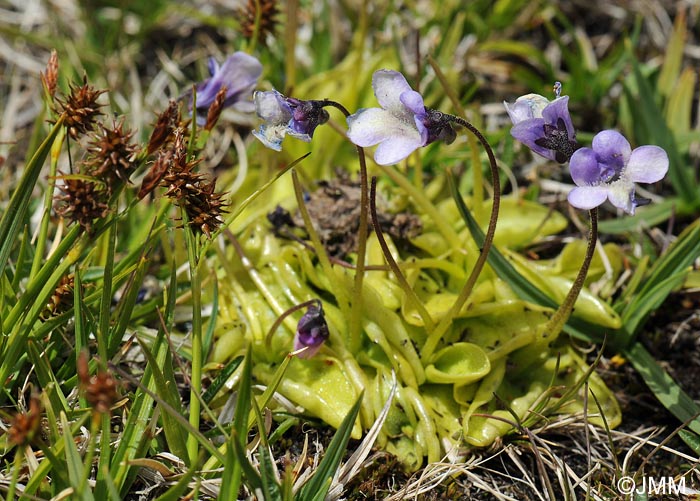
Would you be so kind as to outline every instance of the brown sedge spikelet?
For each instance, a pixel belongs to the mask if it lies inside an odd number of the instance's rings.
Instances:
[[[224,193],[214,193],[216,181],[206,182],[204,176],[194,171],[200,160],[187,160],[187,148],[185,142],[185,132],[182,128],[175,131],[175,140],[172,147],[172,153],[166,174],[162,177],[161,185],[167,189],[166,194],[176,205],[184,210],[191,228],[211,238],[211,232],[216,230],[223,222],[222,216],[226,204],[223,200]]]
[[[56,49],[52,49],[46,68],[45,72],[40,73],[41,81],[47,95],[50,99],[54,98],[56,92],[58,76],[58,58]]]
[[[214,100],[210,106],[208,110],[206,121],[204,129],[208,131],[211,131],[218,121],[219,118],[224,107],[226,96],[227,88],[224,84],[217,93]]]
[[[153,191],[161,182],[170,167],[173,157],[173,151],[171,150],[157,152],[158,156],[148,172],[143,179],[142,184],[137,196],[141,200]]]
[[[123,130],[124,118],[114,122],[111,129],[100,123],[100,132],[95,135],[88,150],[89,154],[85,163],[86,171],[99,180],[105,183],[108,193],[112,195],[119,182],[127,182],[135,167],[134,163],[138,152],[138,146],[129,142],[134,132]]]
[[[9,442],[19,446],[24,446],[28,445],[33,441],[40,426],[41,413],[42,411],[41,400],[37,394],[31,394],[29,408],[26,412],[21,412],[15,415],[13,419],[10,427],[7,432]]]
[[[71,84],[69,94],[65,100],[57,99],[57,104],[55,111],[60,114],[65,114],[64,125],[70,137],[76,140],[82,135],[93,130],[96,118],[103,113],[99,110],[103,105],[96,102],[100,95],[106,92],[106,90],[96,90],[87,83],[87,76],[83,76],[83,85],[79,86]]]
[[[277,23],[277,16],[279,13],[276,0],[248,0],[243,8],[239,9],[237,13],[240,24],[241,33],[246,39],[251,40],[256,32],[256,21],[258,18],[258,6],[259,8],[259,20],[257,28],[257,41],[263,42],[268,34],[273,34]]]
[[[160,114],[157,119],[147,147],[147,155],[150,155],[161,147],[171,139],[180,121],[180,116],[178,103],[174,100],[171,100],[167,109]]]
[[[64,184],[58,188],[64,193],[55,197],[58,202],[56,210],[57,214],[73,222],[77,222],[89,234],[92,230],[92,224],[95,219],[105,217],[109,210],[107,202],[109,196],[103,183],[82,177],[63,177]]]
[[[89,405],[93,408],[93,412],[100,414],[107,414],[111,412],[111,408],[119,398],[118,391],[119,384],[115,377],[108,371],[100,368],[95,376],[90,377],[88,363],[88,354],[84,351],[79,354],[77,361],[77,373],[81,388]]]
[[[62,277],[58,285],[54,291],[47,304],[40,316],[43,320],[60,315],[72,307],[74,300],[75,274],[71,273]]]

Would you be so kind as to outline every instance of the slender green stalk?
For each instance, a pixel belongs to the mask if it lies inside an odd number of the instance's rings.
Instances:
[[[6,501],[15,501],[15,492],[16,486],[18,482],[19,477],[19,473],[23,466],[24,456],[24,448],[25,446],[21,444],[17,446],[15,454],[14,463],[12,470],[12,475],[9,484],[7,492]]]
[[[93,415],[91,421],[88,446],[83,462],[84,465],[83,474],[79,484],[79,492],[84,492],[84,490],[88,488],[87,483],[91,473],[93,460],[97,446],[97,437],[100,432],[100,424],[99,415],[93,411]]]
[[[36,275],[43,261],[46,244],[48,237],[48,233],[50,221],[50,213],[52,209],[53,198],[56,182],[57,169],[58,161],[62,147],[65,134],[65,128],[61,128],[52,146],[50,153],[50,168],[48,178],[48,183],[44,200],[44,213],[41,221],[35,249],[36,250],[29,277],[30,281]]]
[[[191,365],[191,389],[189,422],[194,429],[199,429],[200,419],[200,402],[203,360],[202,345],[201,285],[201,279],[199,267],[200,263],[197,246],[198,242],[196,236],[190,229],[184,209],[182,210],[185,234],[191,278],[192,320],[191,349],[192,360]],[[198,441],[196,436],[188,435],[187,448],[190,466],[195,462],[198,456]]]
[[[478,278],[486,263],[488,255],[493,243],[500,206],[500,180],[495,156],[488,142],[478,129],[464,119],[457,117],[448,117],[453,121],[469,130],[479,141],[485,149],[487,153],[491,170],[493,189],[493,203],[489,223],[481,251],[468,278],[459,295],[448,312],[441,320],[436,329],[431,332],[421,351],[421,355],[424,361],[429,360],[432,356],[440,340],[451,325],[454,318],[459,312],[469,297]]]
[[[587,248],[582,265],[566,297],[554,314],[544,327],[543,336],[544,339],[550,339],[555,337],[560,333],[573,310],[575,303],[584,284],[590,264],[595,253],[595,249],[597,241],[598,232],[597,228],[598,218],[597,208],[593,208],[589,212],[591,226],[589,231]]]
[[[98,329],[96,333],[98,354],[101,361],[101,365],[104,369],[108,358],[109,335],[110,327],[112,299],[112,291],[116,237],[116,225],[110,224],[104,239],[106,247],[106,255],[104,263],[103,283],[102,296],[100,305]]]
[[[296,86],[296,44],[298,21],[297,16],[298,4],[298,0],[287,0],[286,4],[287,10],[287,19],[285,33],[285,88],[288,92]]]

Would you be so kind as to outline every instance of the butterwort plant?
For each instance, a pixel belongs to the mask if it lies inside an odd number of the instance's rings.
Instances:
[[[373,157],[378,164],[387,165],[398,163],[419,148],[440,140],[450,144],[457,136],[453,125],[461,125],[473,133],[486,149],[491,169],[495,195],[490,219],[481,253],[460,295],[448,314],[431,334],[427,347],[428,356],[450,324],[450,320],[460,309],[469,297],[472,288],[484,265],[494,237],[499,208],[500,189],[495,157],[489,143],[475,127],[464,119],[425,107],[423,96],[411,88],[404,76],[398,71],[383,69],[373,73],[372,86],[381,108],[364,108],[351,115],[341,104],[328,100],[305,101],[285,96],[277,91],[256,92],[254,98],[256,110],[263,123],[254,134],[265,146],[279,151],[286,135],[310,142],[316,127],[329,119],[323,107],[334,106],[345,114],[348,126],[347,137],[358,149],[360,168],[361,206],[358,251],[354,290],[356,294],[352,302],[355,328],[351,327],[350,346],[359,347],[362,280],[367,227],[368,187],[363,147],[378,145]],[[384,241],[379,225],[375,223],[374,228],[388,264],[409,296],[419,302]],[[309,319],[316,319],[321,312],[310,307],[307,313]],[[303,344],[299,329],[295,341],[295,349]],[[307,335],[306,339],[317,339]],[[316,352],[309,349],[310,355]]]

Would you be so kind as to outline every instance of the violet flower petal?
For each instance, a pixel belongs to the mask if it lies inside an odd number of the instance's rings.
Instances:
[[[527,94],[516,99],[516,101],[512,104],[505,101],[503,103],[510,118],[514,125],[516,125],[525,120],[535,118],[542,118],[542,110],[551,102],[543,96],[536,94]]]
[[[517,140],[523,143],[534,152],[552,161],[556,161],[556,151],[537,145],[535,141],[545,136],[543,131],[545,122],[543,118],[533,118],[524,120],[513,126],[511,130],[511,135]]]
[[[575,131],[571,117],[568,108],[568,104],[569,96],[563,96],[555,99],[542,110],[542,116],[547,124],[557,125],[559,119],[562,119],[566,127],[568,136],[570,140],[575,140]]]
[[[396,71],[390,70],[378,70],[373,75],[372,80],[372,84],[376,98],[382,108],[397,114],[406,114],[407,112],[404,105],[401,100],[401,95],[405,92],[414,92],[402,74]]]
[[[632,182],[647,183],[654,183],[660,181],[667,174],[669,167],[669,159],[667,153],[661,147],[650,145],[646,145],[639,147],[632,151],[625,172]]]
[[[375,153],[375,161],[383,165],[397,162],[407,157],[414,150],[423,145],[423,138],[418,130],[412,117],[410,122],[402,120],[387,110],[377,108],[361,109],[346,119],[349,127],[347,134],[350,140],[355,144],[362,147],[367,147],[382,143],[376,152],[381,150],[381,154]],[[395,154],[389,151],[396,147]]]
[[[569,166],[571,177],[576,185],[580,186],[591,185],[595,185],[601,182],[600,171],[598,163],[598,157],[595,151],[590,148],[581,148],[572,155]]]
[[[595,186],[577,186],[569,192],[567,197],[570,204],[575,207],[581,209],[589,210],[598,206],[605,202],[608,196],[607,190],[603,187]]]

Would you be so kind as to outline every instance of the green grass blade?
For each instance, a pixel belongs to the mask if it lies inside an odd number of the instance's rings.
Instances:
[[[628,346],[648,317],[653,312],[661,305],[672,291],[682,285],[686,277],[687,273],[684,271],[654,283],[650,289],[645,290],[644,294],[637,297],[631,302],[629,307],[622,317],[622,323],[623,327],[619,335],[614,336],[613,346],[619,349],[624,346]]]
[[[60,117],[47,136],[25,167],[18,186],[12,195],[9,203],[0,221],[0,275],[2,277],[12,249],[25,223],[25,218],[34,188],[46,158],[63,125],[63,117]]]
[[[177,389],[177,383],[171,371],[168,378],[159,367],[172,366],[172,357],[168,349],[160,349],[157,360],[145,344],[139,340],[141,348],[152,371],[156,393],[162,399],[181,416],[185,414]],[[187,434],[178,421],[167,409],[161,406],[161,417],[167,444],[171,452],[181,459],[192,465],[186,449],[186,440]],[[161,347],[166,348],[168,343],[163,343]]]
[[[114,480],[115,484],[122,494],[126,494],[133,475],[130,471],[129,461],[142,454],[146,448],[142,438],[150,425],[149,422],[152,416],[154,399],[144,389],[139,387],[136,392],[131,410],[121,439],[112,459],[111,476]],[[172,324],[177,293],[176,270],[173,264],[170,282],[167,292],[167,300],[164,313],[166,327]],[[151,369],[148,365],[141,380],[144,387],[155,391],[155,384]],[[160,353],[161,348],[167,350],[163,329],[160,329],[152,350],[156,353]]]
[[[680,430],[679,435],[686,444],[690,446],[693,451],[700,456],[700,435],[687,430]]]
[[[218,282],[215,275],[213,277],[213,287],[212,308],[207,327],[202,343],[202,352],[205,360],[206,360],[210,352],[217,320],[218,316],[218,303],[219,305],[218,296]]]
[[[263,494],[265,500],[278,501],[282,501],[282,493],[281,489],[274,466],[267,436],[265,430],[265,422],[260,408],[257,404],[255,398],[251,398],[251,404],[255,413],[258,429],[260,436],[259,456],[260,466],[260,476],[262,484]]]
[[[646,136],[645,140],[661,147],[667,152],[670,161],[668,177],[676,192],[685,203],[697,207],[698,199],[698,189],[691,177],[688,169],[685,165],[678,150],[675,139],[672,132],[664,120],[659,119],[663,114],[655,99],[655,94],[650,84],[643,74],[636,59],[632,58],[633,72],[638,91],[637,96],[626,86],[625,92],[630,103],[635,103],[629,107]]]
[[[242,471],[245,465],[249,465],[247,459],[242,463],[239,453],[244,450],[249,427],[248,418],[250,412],[252,393],[252,354],[250,346],[244,359],[233,421],[233,428],[226,454],[227,459],[222,476],[222,492],[237,492],[240,487]]]
[[[624,309],[621,315],[624,327],[623,339],[615,340],[618,346],[625,346],[635,334],[649,314],[656,309],[670,292],[681,284],[689,268],[700,253],[700,219],[686,228],[671,246],[654,264],[639,291]]]
[[[66,465],[69,479],[74,491],[74,499],[79,499],[83,501],[95,501],[92,492],[81,482],[85,475],[85,466],[82,462],[82,459],[73,439],[71,427],[67,420],[65,413],[61,412],[60,417],[63,430],[63,435],[65,446]]]
[[[213,381],[204,393],[202,398],[205,403],[209,404],[230,377],[240,365],[244,358],[245,357],[240,356],[228,362]]]
[[[630,361],[635,369],[642,377],[647,385],[662,405],[667,409],[678,419],[682,422],[688,422],[688,428],[697,434],[700,434],[700,408],[686,392],[682,390],[665,370],[657,362],[641,343],[637,342],[629,349],[624,352],[625,357]],[[691,443],[687,444],[692,447]]]
[[[358,399],[342,422],[330,443],[323,458],[313,476],[301,489],[297,497],[301,501],[322,501],[325,497],[331,485],[332,479],[335,474],[346,451],[347,444],[360,409],[363,396],[361,393]]]
[[[682,202],[676,197],[669,197],[661,202],[639,208],[636,212],[634,216],[627,216],[608,219],[598,223],[598,229],[601,234],[619,234],[637,232],[660,224],[669,219],[675,212],[677,213],[682,207]]]

